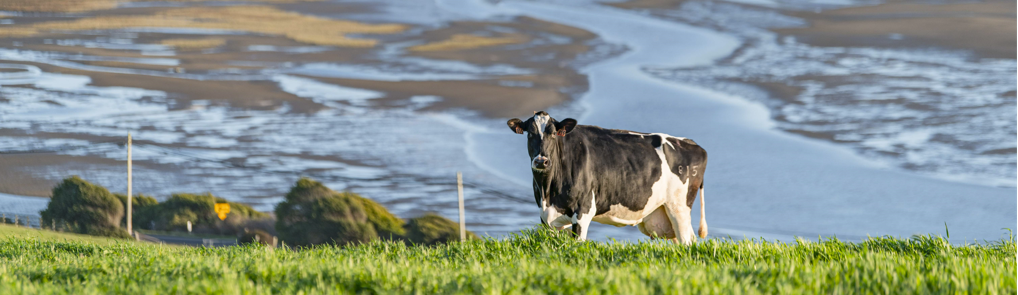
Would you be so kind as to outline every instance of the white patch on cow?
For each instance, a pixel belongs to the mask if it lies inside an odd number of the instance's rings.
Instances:
[[[554,216],[554,219],[547,224],[555,229],[560,230],[571,228],[573,223],[569,216],[563,215],[557,212],[557,209],[550,207],[549,206],[549,210],[552,211],[548,216]]]
[[[537,126],[538,135],[542,137],[545,135],[543,133],[545,129],[551,118],[549,115],[535,115],[533,118]]]
[[[566,216],[560,213],[558,209],[552,204],[550,204],[550,200],[544,199],[542,196],[541,205],[542,209],[541,216],[542,220],[548,225],[553,228],[561,230],[567,228],[571,227],[572,223],[569,216]]]
[[[642,222],[643,217],[643,211],[632,211],[620,204],[615,204],[610,206],[609,211],[603,214],[595,216],[592,220],[599,223],[611,225],[618,227],[625,226],[634,226]]]

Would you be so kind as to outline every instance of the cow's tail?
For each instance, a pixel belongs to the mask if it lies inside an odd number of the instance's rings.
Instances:
[[[699,228],[698,232],[700,238],[705,238],[708,233],[708,229],[705,216],[704,193],[703,185],[701,182],[700,189],[700,203],[701,207]]]

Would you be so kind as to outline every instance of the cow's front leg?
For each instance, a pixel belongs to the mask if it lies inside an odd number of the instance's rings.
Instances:
[[[588,233],[590,224],[593,216],[589,214],[580,214],[579,218],[574,218],[574,223],[572,224],[572,228],[573,232],[576,236],[578,241],[586,241]]]
[[[590,202],[585,204],[586,205],[575,209],[572,218],[572,223],[573,231],[579,241],[586,241],[590,224],[597,210],[593,191],[590,197]]]

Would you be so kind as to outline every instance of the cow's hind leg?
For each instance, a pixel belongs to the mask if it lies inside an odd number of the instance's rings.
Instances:
[[[680,243],[687,245],[689,245],[696,241],[696,237],[693,229],[691,225],[691,208],[682,202],[676,202],[679,200],[671,200],[663,206],[671,222],[673,229],[677,229],[677,237]]]

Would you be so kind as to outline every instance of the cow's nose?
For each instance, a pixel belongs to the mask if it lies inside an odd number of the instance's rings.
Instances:
[[[549,162],[547,157],[539,156],[533,160],[533,168],[538,169],[544,169],[548,167]]]

